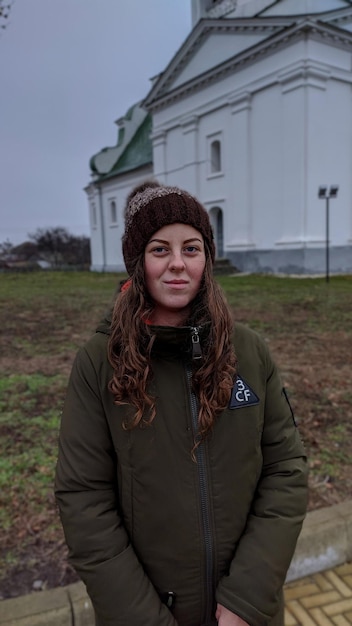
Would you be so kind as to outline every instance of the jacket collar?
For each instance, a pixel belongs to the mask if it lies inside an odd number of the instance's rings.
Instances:
[[[210,321],[200,326],[184,326],[180,327],[166,326],[148,325],[149,332],[155,336],[152,352],[153,356],[161,356],[165,357],[191,359],[195,352],[195,342],[198,343],[201,350],[209,336],[210,328]],[[111,320],[112,316],[110,311],[100,323],[95,331],[108,335],[110,334]]]
[[[191,359],[197,359],[197,355],[201,356],[202,347],[207,340],[210,330],[210,322],[196,327],[192,326],[175,327],[165,326],[155,326],[151,325],[149,328],[151,333],[155,335],[155,339],[152,351],[153,356],[167,356],[181,358],[188,360]]]

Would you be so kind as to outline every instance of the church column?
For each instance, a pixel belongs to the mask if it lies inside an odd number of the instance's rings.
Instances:
[[[251,128],[251,107],[252,97],[249,92],[243,92],[229,97],[229,102],[231,115],[230,136],[230,150],[231,158],[228,170],[228,190],[229,190],[226,210],[227,216],[225,230],[227,237],[225,244],[226,250],[234,250],[245,247],[253,246],[252,231],[252,162],[251,153],[252,149]]]
[[[167,169],[166,146],[167,132],[163,129],[159,129],[152,132],[150,137],[152,141],[153,149],[153,168],[155,177],[162,183],[167,183]]]
[[[181,119],[181,124],[183,140],[183,170],[182,174],[183,186],[190,192],[197,196],[199,192],[199,169],[198,146],[198,134],[199,118],[196,116],[191,116]]]
[[[312,243],[312,234],[317,231],[315,226],[309,235],[309,199],[310,193],[308,187],[309,179],[315,178],[317,163],[322,163],[322,154],[315,154],[316,164],[311,158],[313,145],[318,143],[312,140],[312,132],[310,125],[314,120],[308,118],[309,101],[313,91],[320,94],[324,97],[325,84],[327,76],[323,73],[317,72],[305,62],[299,64],[290,71],[281,73],[278,78],[281,85],[282,103],[281,138],[281,170],[279,178],[281,185],[282,208],[281,215],[281,239],[275,243],[279,246],[304,246],[308,243]],[[315,109],[321,111],[320,106]]]
[[[274,243],[279,246],[287,246],[291,247],[302,243],[302,239],[304,228],[305,198],[305,181],[307,161],[305,126],[306,122],[305,92],[301,69],[297,68],[280,74],[277,79],[281,87],[281,169],[278,178],[280,187],[281,203],[281,217],[280,239]]]
[[[87,191],[90,213],[90,225],[91,239],[90,243],[91,251],[92,263],[91,267],[95,270],[101,271],[105,271],[106,267],[106,249],[105,226],[103,207],[102,190],[101,183],[98,181],[93,181],[88,186]]]
[[[321,247],[325,241],[325,213],[322,209],[323,203],[317,199],[318,187],[322,184],[340,184],[344,177],[348,178],[350,174],[348,160],[349,148],[346,154],[346,146],[351,142],[345,137],[350,137],[350,128],[346,128],[345,122],[349,115],[349,105],[336,89],[338,84],[330,82],[330,69],[310,64],[306,78],[306,109],[307,158],[307,170],[309,174],[307,185],[307,207],[304,226],[306,243]],[[334,118],[342,121],[340,136],[333,121]],[[336,233],[339,229],[332,228],[330,234],[332,242]],[[334,224],[336,218],[331,222]]]

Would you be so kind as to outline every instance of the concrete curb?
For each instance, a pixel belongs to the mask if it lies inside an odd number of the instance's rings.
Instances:
[[[0,601],[0,626],[95,626],[94,615],[91,603],[86,593],[85,587],[83,583],[79,582],[65,587],[39,592],[35,592],[27,595],[12,599],[4,600]]]
[[[352,500],[344,503],[310,512],[306,517],[287,576],[287,582],[340,565],[352,559]]]
[[[287,577],[287,582],[340,565],[352,559],[352,500],[341,504],[311,512],[307,515]],[[0,626],[94,626],[94,613],[83,583],[76,583],[66,587],[34,593],[16,598],[0,601]]]

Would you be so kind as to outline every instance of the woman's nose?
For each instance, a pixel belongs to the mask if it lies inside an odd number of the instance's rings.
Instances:
[[[171,256],[169,266],[172,271],[178,271],[183,270],[185,266],[183,256],[181,251],[174,251]]]

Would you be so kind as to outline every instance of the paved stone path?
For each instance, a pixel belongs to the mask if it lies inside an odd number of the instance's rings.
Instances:
[[[352,563],[348,563],[329,570],[315,574],[285,585],[285,626],[352,626]]]

